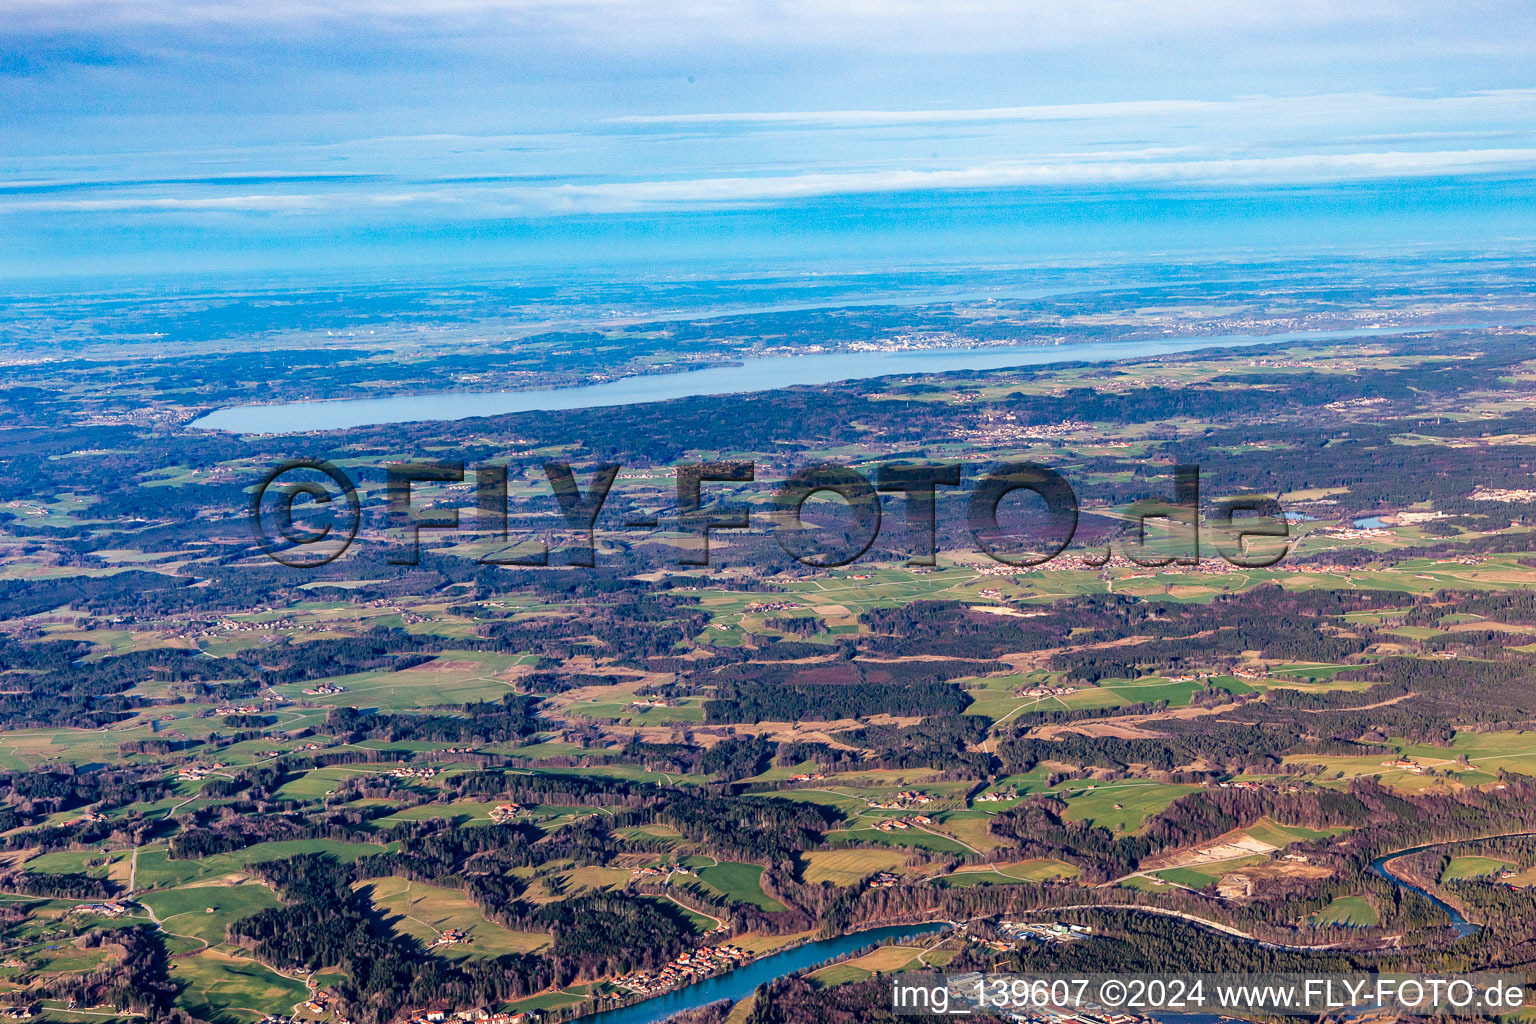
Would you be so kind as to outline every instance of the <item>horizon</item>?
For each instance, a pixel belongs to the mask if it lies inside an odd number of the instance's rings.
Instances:
[[[708,273],[750,267],[1145,258],[1152,254],[1302,253],[1411,244],[1463,248],[1520,245],[1536,236],[1530,192],[1536,164],[1536,86],[1524,57],[1536,42],[1536,15],[1515,3],[1466,19],[1456,4],[1338,9],[1299,0],[1243,12],[1203,0],[1153,10],[1106,0],[1087,5],[970,4],[962,17],[900,4],[843,10],[813,3],[784,4],[777,20],[750,6],[681,8],[660,19],[616,0],[433,5],[407,9],[377,0],[343,6],[123,3],[112,0],[23,0],[0,29],[0,280],[59,287],[72,280],[235,273],[368,273],[474,265],[500,271],[595,268],[647,278],[681,266]]]

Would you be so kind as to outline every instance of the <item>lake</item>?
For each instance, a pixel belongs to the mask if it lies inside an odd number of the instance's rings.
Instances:
[[[578,1018],[581,1024],[655,1024],[674,1014],[724,999],[738,1001],[747,997],[761,984],[821,964],[866,947],[894,939],[906,939],[935,933],[950,926],[945,923],[924,924],[875,928],[835,938],[814,941],[783,952],[763,957],[727,973],[629,1006]]]
[[[1303,340],[1327,340],[1450,329],[1417,327],[1295,332],[1260,335],[1228,335],[1059,345],[894,351],[845,352],[747,358],[734,365],[664,374],[638,375],[584,386],[488,392],[437,392],[364,399],[320,400],[277,404],[236,406],[214,411],[190,423],[193,428],[245,433],[284,434],[343,429],[378,424],[452,420],[527,412],[611,407],[710,395],[740,394],[892,376],[996,369],[1067,362],[1106,362],[1214,348]]]

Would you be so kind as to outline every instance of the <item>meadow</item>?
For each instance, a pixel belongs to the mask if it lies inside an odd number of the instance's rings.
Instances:
[[[358,888],[367,890],[376,909],[393,919],[397,930],[418,940],[425,948],[433,948],[442,932],[454,929],[467,933],[468,943],[436,947],[436,951],[447,956],[493,957],[508,953],[532,952],[550,944],[548,934],[512,931],[486,920],[477,908],[458,890],[397,878],[384,878],[358,884]]]
[[[184,986],[176,1001],[189,1013],[212,1024],[248,1024],[269,1014],[286,1013],[307,998],[307,990],[301,982],[283,976],[253,960],[238,958],[213,950],[171,959],[171,978]]]

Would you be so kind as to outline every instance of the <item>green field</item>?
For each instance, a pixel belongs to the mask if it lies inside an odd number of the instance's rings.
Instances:
[[[164,848],[141,850],[139,854],[136,883],[139,889],[170,887],[241,871],[252,864],[291,857],[307,853],[325,853],[347,862],[368,855],[383,852],[387,847],[369,844],[354,844],[321,839],[260,843],[235,852],[214,855],[197,860],[171,860]]]
[[[404,821],[424,821],[436,819],[444,819],[459,824],[477,823],[490,824],[490,810],[505,801],[494,800],[490,801],[457,801],[416,805],[373,820],[372,824],[382,829]]]
[[[212,946],[225,942],[226,926],[234,921],[280,904],[271,890],[255,881],[237,885],[222,884],[191,886],[145,894],[138,900],[154,912],[164,930],[170,933],[200,939]]]
[[[444,652],[431,662],[399,672],[377,671],[340,676],[324,680],[328,684],[341,686],[344,692],[327,695],[302,695],[302,689],[315,687],[315,682],[280,684],[273,689],[294,701],[305,700],[324,707],[373,707],[388,711],[407,710],[480,701],[494,701],[511,692],[511,686],[499,677],[512,667],[532,661],[533,655],[510,655],[491,652],[452,650]]]
[[[119,851],[106,855],[93,851],[52,851],[33,857],[25,863],[26,870],[41,873],[83,873],[98,877],[107,877],[111,865],[124,860],[129,854]],[[105,863],[91,864],[97,861]]]
[[[1242,831],[1261,841],[1278,848],[1283,848],[1294,843],[1325,838],[1343,831],[1343,829],[1327,830],[1317,830],[1299,826],[1283,825],[1267,817]]]
[[[1330,904],[1313,917],[1313,923],[1318,926],[1368,927],[1376,925],[1379,921],[1378,913],[1365,897],[1356,895],[1334,899]]]
[[[301,800],[318,800],[336,790],[343,779],[362,775],[377,774],[382,770],[380,766],[343,766],[315,769],[285,783],[275,793],[280,799]]]
[[[1473,855],[1456,856],[1449,862],[1438,880],[1442,882],[1485,877],[1495,875],[1507,870],[1516,870],[1516,865],[1511,862],[1495,858]]]
[[[706,885],[734,901],[751,904],[772,912],[782,911],[787,909],[780,903],[765,894],[761,886],[762,866],[726,861],[710,866],[697,868],[698,879]]]
[[[1141,827],[1145,819],[1160,812],[1176,799],[1201,788],[1193,785],[1166,784],[1142,780],[1128,780],[1106,783],[1096,783],[1080,780],[1061,784],[1054,792],[1065,797],[1067,804],[1066,819],[1074,821],[1083,821],[1121,833],[1133,832]]]
[[[865,877],[879,871],[892,871],[901,867],[907,855],[897,850],[881,849],[811,851],[803,855],[804,864],[803,879],[808,884],[830,883],[839,886],[853,885]]]
[[[255,961],[235,958],[211,950],[192,956],[171,959],[171,977],[185,986],[176,1001],[188,1012],[212,1024],[244,1024],[272,1013],[286,1013],[307,997],[305,986],[298,981],[281,976]]]
[[[852,841],[890,846],[901,846],[917,848],[943,853],[966,854],[971,852],[954,839],[917,830],[902,832],[883,832],[874,828],[837,829],[827,834],[829,840],[840,841]]]
[[[1166,869],[1154,872],[1155,876],[1165,881],[1199,890],[1214,883],[1222,876],[1236,869],[1266,862],[1267,856],[1261,854],[1252,856],[1209,864]]]
[[[1018,862],[967,866],[941,879],[943,885],[953,887],[986,884],[1036,883],[1057,879],[1071,879],[1079,876],[1079,868],[1060,860],[1042,858]]]
[[[512,931],[486,920],[475,905],[460,891],[396,878],[384,878],[361,884],[367,889],[376,908],[390,918],[395,929],[416,939],[430,949],[444,930],[455,929],[465,932],[470,939],[468,943],[437,947],[437,951],[450,956],[497,956],[507,953],[529,952],[548,946],[549,936],[543,933]]]

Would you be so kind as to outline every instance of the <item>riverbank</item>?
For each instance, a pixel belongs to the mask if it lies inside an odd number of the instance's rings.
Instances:
[[[952,926],[947,922],[932,922],[922,924],[894,925],[865,930],[834,938],[813,940],[755,959],[733,970],[621,1007],[575,1018],[581,1024],[656,1024],[675,1014],[727,999],[737,1002],[750,996],[760,985],[807,970],[823,967],[871,947],[939,933]]]

